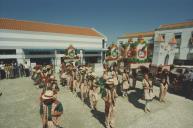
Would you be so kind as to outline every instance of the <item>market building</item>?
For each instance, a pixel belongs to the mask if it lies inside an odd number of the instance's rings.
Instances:
[[[33,63],[40,64],[52,64],[57,67],[60,65],[64,55],[64,50],[71,45],[76,48],[81,58],[81,63],[102,63],[103,59],[103,52],[106,48],[107,37],[93,28],[86,27],[68,26],[57,24],[53,24],[40,22],[30,21],[26,21],[11,19],[7,19],[1,18],[0,21],[0,61],[3,61],[5,63],[15,61],[18,63],[24,63],[25,60],[29,65]]]

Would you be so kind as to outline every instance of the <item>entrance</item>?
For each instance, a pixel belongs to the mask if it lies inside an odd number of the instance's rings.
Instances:
[[[168,65],[169,57],[168,53],[165,58],[164,65]]]

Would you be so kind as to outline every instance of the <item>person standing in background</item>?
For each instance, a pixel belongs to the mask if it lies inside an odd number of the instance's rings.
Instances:
[[[0,67],[0,79],[4,79],[5,77],[5,69],[4,71],[5,66],[1,60]]]
[[[25,75],[27,77],[29,77],[30,73],[29,71],[29,67],[26,61],[24,65]]]
[[[168,88],[168,84],[165,78],[163,78],[160,85],[160,89],[159,100],[161,102],[165,102],[165,98],[167,93]]]

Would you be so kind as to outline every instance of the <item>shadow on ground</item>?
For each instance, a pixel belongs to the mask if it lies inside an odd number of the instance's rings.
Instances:
[[[93,113],[93,117],[95,117],[99,122],[100,123],[105,127],[105,113],[97,110],[91,110],[92,115]]]
[[[136,88],[135,91],[128,94],[128,101],[133,104],[136,108],[141,109],[143,110],[145,106],[145,105],[139,102],[139,99],[142,98],[143,91],[140,89]]]

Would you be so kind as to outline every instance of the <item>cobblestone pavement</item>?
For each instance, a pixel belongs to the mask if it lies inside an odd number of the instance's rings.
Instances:
[[[141,86],[140,81],[137,84],[138,90],[130,90],[128,98],[124,98],[120,97],[117,99],[116,114],[116,128],[193,128],[193,101],[172,94],[168,94],[166,103],[160,103],[155,99],[151,104],[152,113],[144,113],[143,109],[144,105],[144,101],[140,99],[140,95],[139,94]],[[41,122],[39,114],[39,97],[40,91],[37,87],[33,86],[33,82],[28,78],[18,78],[20,79],[6,80],[0,80],[0,88],[3,94],[0,98],[0,128],[41,128]],[[64,109],[64,113],[61,118],[61,123],[64,128],[104,128],[104,102],[100,98],[98,105],[98,112],[91,112],[88,106],[82,103],[79,98],[74,95],[69,91],[61,86],[61,91],[59,92],[58,99],[62,102]],[[159,88],[155,88],[156,94],[157,96]]]

